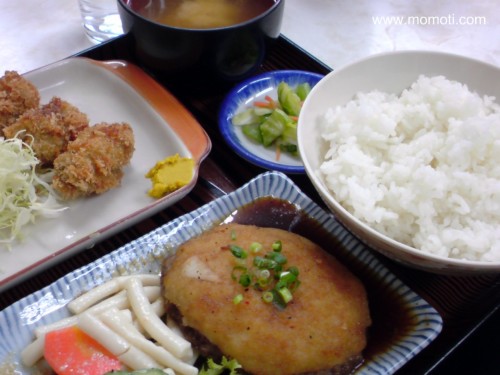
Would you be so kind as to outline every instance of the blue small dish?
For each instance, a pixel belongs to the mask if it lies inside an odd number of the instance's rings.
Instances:
[[[275,148],[266,148],[248,139],[242,132],[241,127],[232,125],[232,117],[237,113],[251,106],[254,101],[259,100],[263,100],[266,95],[277,98],[276,89],[280,82],[285,82],[292,87],[296,86],[300,83],[308,82],[312,87],[323,78],[323,75],[306,71],[290,70],[275,71],[267,72],[257,76],[247,79],[233,88],[222,102],[219,113],[219,128],[223,137],[226,142],[239,156],[256,165],[269,170],[273,170],[293,174],[306,173],[300,157],[294,157],[285,153],[280,154],[279,160],[277,160]]]

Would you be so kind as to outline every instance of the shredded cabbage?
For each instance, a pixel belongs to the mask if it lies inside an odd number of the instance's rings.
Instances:
[[[50,174],[37,174],[36,169],[39,161],[30,145],[18,138],[6,139],[0,137],[0,244],[5,244],[10,250],[13,242],[22,239],[22,227],[29,223],[34,223],[36,216],[53,217],[65,209],[58,202],[56,196],[50,185]]]

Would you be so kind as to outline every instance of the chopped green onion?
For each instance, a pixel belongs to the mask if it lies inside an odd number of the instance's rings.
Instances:
[[[294,274],[288,271],[286,271],[281,273],[279,278],[280,282],[283,282],[289,285],[297,280],[297,276]]]
[[[268,269],[264,269],[260,270],[261,269],[254,271],[254,275],[256,279],[256,281],[254,285],[254,288],[258,290],[263,290],[272,282],[271,273]]]
[[[250,246],[250,251],[253,253],[257,253],[261,251],[263,246],[262,245],[262,244],[257,242],[253,242]]]
[[[269,270],[267,269],[262,269],[264,270],[259,270],[258,274],[258,278],[261,279],[266,279],[266,280],[270,278],[271,274]]]
[[[265,258],[260,256],[256,256],[253,261],[254,266],[258,267],[260,269],[275,269],[278,264],[274,260]]]
[[[272,245],[272,250],[276,252],[281,252],[282,248],[282,242],[279,240],[275,241]]]
[[[261,291],[263,301],[267,303],[272,303],[279,308],[284,309],[293,298],[293,293],[300,285],[298,268],[294,266],[288,267],[284,272],[284,266],[288,261],[286,257],[282,252],[282,242],[279,239],[271,244],[272,251],[267,252],[265,255],[254,255],[251,266],[247,267],[249,261],[247,260],[248,254],[257,254],[263,249],[263,245],[258,242],[252,242],[248,248],[248,253],[240,246],[233,244],[223,247],[225,249],[229,249],[234,256],[237,265],[233,267],[231,274],[231,278],[236,281],[243,287],[247,289],[251,286],[257,291]],[[243,299],[241,294],[234,297],[233,302],[238,305]],[[236,238],[236,233],[232,232],[231,236],[232,240]]]
[[[236,295],[233,299],[233,302],[235,305],[240,303],[242,302],[244,298],[242,294],[240,294]]]
[[[287,261],[286,257],[280,253],[278,252],[274,252],[274,251],[265,255],[266,258],[275,261],[277,264],[282,265],[286,263]]]
[[[231,275],[231,278],[234,280],[239,280],[239,278],[237,275],[237,273],[239,273],[241,277],[241,274],[247,273],[247,267],[241,266],[242,265],[238,265],[234,267],[233,268]]]
[[[296,280],[295,282],[289,285],[289,288],[292,293],[295,292],[301,283],[300,280]]]
[[[281,280],[279,280],[276,284],[275,289],[278,290],[282,288],[285,288],[289,285],[287,283]]]
[[[250,286],[251,282],[251,278],[249,274],[247,273],[240,275],[239,280],[239,284],[243,286],[243,287],[247,287]]]
[[[241,259],[245,259],[247,258],[247,254],[240,246],[234,245],[229,245],[229,248],[232,254],[237,258]]]
[[[299,273],[299,271],[297,267],[296,266],[292,266],[288,268],[288,272],[289,272],[293,274],[298,277]]]
[[[237,232],[233,231],[231,233],[231,240],[234,240],[232,241],[236,240],[237,236],[236,237],[236,233]]]
[[[257,290],[265,290],[271,282],[271,279],[258,279],[256,283],[254,284],[254,288]]]
[[[284,287],[277,290],[277,291],[280,296],[285,304],[288,304],[293,298],[292,294],[288,288]]]
[[[271,291],[267,291],[262,294],[262,300],[267,303],[269,303],[273,302],[274,298],[273,293]]]

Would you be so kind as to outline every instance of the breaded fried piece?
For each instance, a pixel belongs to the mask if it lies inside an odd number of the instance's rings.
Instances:
[[[53,188],[65,199],[73,199],[102,193],[119,185],[123,176],[122,168],[129,163],[134,151],[134,135],[131,126],[126,123],[101,123],[83,130],[73,142],[69,143],[67,151],[58,156],[54,163],[54,177],[52,183]]]
[[[167,314],[178,322],[186,335],[201,354],[210,356],[221,354],[237,359],[247,373],[267,375],[328,373],[349,374],[362,361],[361,353],[367,342],[366,331],[371,322],[366,293],[363,285],[354,275],[334,258],[308,239],[284,230],[231,223],[218,226],[187,242],[180,246],[176,255],[165,260],[162,275],[163,295],[166,302]],[[277,239],[283,243],[281,252],[287,259],[286,267],[294,266],[298,267],[300,285],[293,294],[293,299],[283,310],[262,300],[262,293],[251,285],[245,288],[232,276],[241,274],[243,268],[252,264],[251,243],[258,242],[264,246],[259,255],[263,257]],[[229,249],[230,244],[239,246],[250,254],[243,262],[235,257]],[[239,303],[234,303],[234,297],[241,294],[244,299]],[[219,351],[208,349],[210,345],[216,347]]]
[[[27,110],[38,107],[40,103],[40,95],[38,89],[30,82],[16,72],[14,71],[6,71],[4,75],[0,79],[0,135],[1,137],[4,128],[12,123]]]
[[[38,108],[28,110],[23,114],[11,125],[4,128],[4,133],[6,138],[13,138],[17,136],[26,142],[31,144],[34,151],[43,166],[51,166],[57,156],[64,152],[71,141],[75,140],[79,132],[88,127],[89,121],[86,114],[82,113],[73,105],[57,97],[53,97],[50,102]]]

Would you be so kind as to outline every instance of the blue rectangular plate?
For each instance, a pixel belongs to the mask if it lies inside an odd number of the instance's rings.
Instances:
[[[133,273],[159,273],[163,258],[169,253],[174,252],[180,244],[220,223],[241,207],[250,204],[259,198],[271,196],[290,202],[316,221],[342,244],[344,253],[339,258],[355,265],[359,272],[370,274],[372,282],[377,283],[377,290],[391,297],[410,318],[406,320],[401,334],[388,338],[383,350],[369,356],[367,360],[355,373],[360,375],[391,374],[401,367],[435,339],[442,329],[442,319],[436,310],[403,283],[393,274],[373,255],[369,249],[340,225],[330,213],[325,211],[308,197],[285,175],[279,172],[268,172],[258,176],[237,190],[221,197],[152,231],[146,235],[67,275],[50,285],[26,297],[0,312],[0,366],[13,365],[17,370],[16,374],[31,374],[30,370],[20,365],[20,352],[32,341],[34,328],[60,319],[70,315],[66,307],[67,303],[79,294],[116,276]]]

